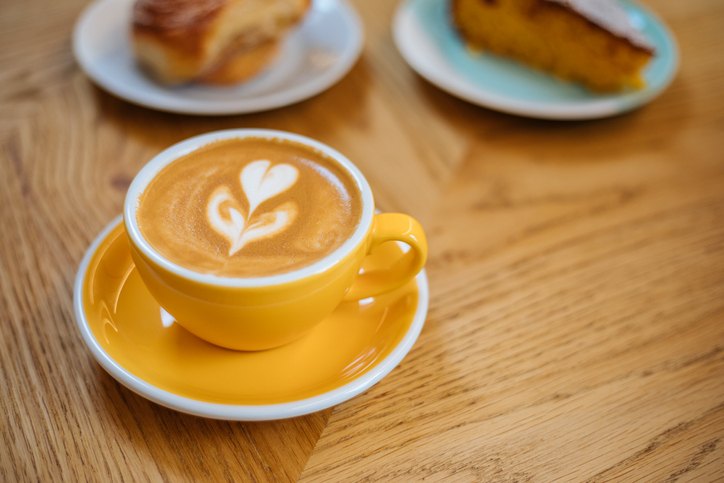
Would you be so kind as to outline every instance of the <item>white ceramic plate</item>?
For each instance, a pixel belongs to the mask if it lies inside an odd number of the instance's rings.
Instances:
[[[366,372],[340,387],[310,398],[277,404],[257,405],[220,404],[201,401],[178,395],[159,388],[132,373],[113,358],[98,341],[91,328],[83,304],[83,285],[92,259],[101,244],[122,221],[122,216],[118,216],[100,233],[87,250],[82,260],[76,276],[74,292],[74,305],[76,320],[83,339],[93,356],[108,373],[126,387],[146,398],[164,406],[183,412],[199,416],[217,419],[253,421],[281,419],[305,415],[328,408],[347,400],[365,391],[378,382],[400,363],[413,346],[423,327],[428,310],[429,296],[427,277],[424,270],[417,275],[418,299],[412,322],[400,341],[387,356]]]
[[[642,90],[611,94],[596,94],[577,84],[564,81],[515,61],[491,54],[472,55],[452,26],[449,10],[449,0],[407,0],[398,7],[393,26],[394,39],[398,49],[409,65],[431,83],[453,95],[474,104],[507,113],[536,118],[569,120],[607,117],[628,111],[651,101],[667,88],[678,69],[679,57],[677,45],[667,26],[651,12],[641,6],[630,1],[619,0],[620,5],[625,9],[633,26],[641,31],[655,45],[656,55],[643,72],[648,86]]]
[[[235,86],[223,87],[192,85],[177,87],[166,87],[154,82],[141,71],[134,60],[129,38],[131,8],[134,0],[96,0],[87,7],[76,24],[73,36],[73,50],[79,65],[96,84],[108,92],[133,103],[158,110],[178,113],[208,115],[224,115],[248,113],[273,109],[295,103],[314,96],[338,82],[356,63],[363,47],[363,30],[361,22],[354,9],[344,0],[314,0],[311,10],[297,29],[287,37],[277,60],[266,70],[247,82]]]

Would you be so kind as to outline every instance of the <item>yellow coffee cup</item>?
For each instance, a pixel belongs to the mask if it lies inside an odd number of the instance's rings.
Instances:
[[[426,239],[420,224],[409,215],[394,213],[376,214],[371,189],[359,169],[343,155],[328,146],[306,137],[281,131],[253,129],[239,129],[208,133],[180,142],[157,155],[137,174],[130,187],[124,203],[124,221],[133,259],[140,276],[152,295],[185,329],[208,342],[231,349],[252,351],[274,348],[298,339],[329,315],[343,300],[359,300],[394,290],[412,279],[423,267],[427,257]],[[251,278],[224,277],[195,271],[172,262],[159,253],[142,235],[136,215],[140,197],[151,181],[162,169],[179,158],[215,141],[250,138],[248,137],[295,142],[304,145],[334,159],[353,179],[360,191],[362,200],[361,219],[354,233],[331,254],[306,267],[282,274]],[[396,261],[384,269],[359,274],[363,259],[381,244],[387,242],[403,242],[411,248]]]

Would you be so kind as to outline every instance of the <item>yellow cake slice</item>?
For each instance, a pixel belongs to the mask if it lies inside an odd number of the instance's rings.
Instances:
[[[614,0],[451,0],[452,15],[455,26],[471,48],[490,51],[512,57],[565,79],[581,82],[594,91],[615,91],[627,88],[641,88],[645,86],[641,71],[654,54],[654,48],[643,35],[632,27],[625,12]]]

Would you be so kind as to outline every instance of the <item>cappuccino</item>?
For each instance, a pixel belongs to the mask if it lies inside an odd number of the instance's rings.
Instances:
[[[180,158],[165,167],[152,179],[138,199],[136,217],[141,234],[154,249],[171,262],[196,272],[226,277],[262,277],[290,272],[310,265],[324,258],[338,248],[353,235],[359,224],[363,205],[361,192],[352,176],[332,158],[307,146],[290,141],[259,138],[218,140]]]

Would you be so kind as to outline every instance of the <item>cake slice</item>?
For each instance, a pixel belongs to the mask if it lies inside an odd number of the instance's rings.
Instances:
[[[294,24],[298,23],[309,7],[311,0],[136,0],[133,10],[132,38],[135,55],[140,65],[162,84],[178,84],[194,81],[214,83],[230,83],[242,81],[258,72],[274,58],[279,42]]]
[[[613,0],[451,0],[453,21],[460,34],[472,49],[488,50],[498,54],[510,56],[530,65],[547,71],[562,78],[583,83],[594,91],[616,91],[626,88],[641,88],[645,86],[641,71],[654,54],[654,48],[629,22],[625,11]]]

